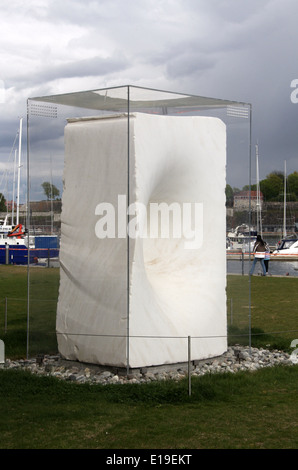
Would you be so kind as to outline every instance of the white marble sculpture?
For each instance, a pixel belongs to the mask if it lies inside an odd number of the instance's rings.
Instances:
[[[226,322],[225,194],[226,130],[224,123],[217,118],[149,115],[141,113],[129,115],[129,130],[127,115],[69,120],[65,130],[65,152],[64,189],[62,201],[61,274],[57,318],[57,334],[59,351],[65,358],[92,363],[131,368],[182,362],[187,360],[187,338],[191,335],[191,356],[193,360],[221,355],[227,349]]]

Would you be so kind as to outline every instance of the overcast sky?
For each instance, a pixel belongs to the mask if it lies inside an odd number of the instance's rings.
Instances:
[[[283,171],[286,159],[288,174],[298,169],[298,103],[293,102],[296,96],[291,84],[296,78],[298,87],[298,0],[64,0],[0,0],[1,11],[0,22],[1,33],[0,46],[0,171],[8,160],[15,137],[20,116],[26,117],[26,100],[30,97],[93,89],[127,84],[251,103],[253,111],[252,145],[259,144],[260,180],[273,170]],[[243,170],[243,174],[237,174],[230,184],[241,187],[247,182],[247,171]]]

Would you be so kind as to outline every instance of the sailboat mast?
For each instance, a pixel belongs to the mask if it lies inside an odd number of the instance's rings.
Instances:
[[[17,196],[17,210],[16,223],[18,226],[19,222],[19,203],[20,183],[20,179],[21,161],[21,157],[22,137],[22,124],[23,118],[20,118],[19,135],[19,141],[18,160],[18,177]]]
[[[15,177],[16,167],[17,155],[17,151],[15,148],[14,165],[13,183],[13,189],[12,202],[12,206],[11,211],[12,209],[11,222],[12,227],[14,224],[14,212],[15,194]]]
[[[286,173],[286,159],[284,162],[284,207],[283,224],[283,236],[285,239],[287,235],[286,228],[286,178],[287,180]]]
[[[256,172],[257,192],[257,201],[256,205],[257,211],[257,232],[261,234],[262,237],[262,228],[261,209],[260,193],[259,176],[259,159],[258,144],[256,144]]]

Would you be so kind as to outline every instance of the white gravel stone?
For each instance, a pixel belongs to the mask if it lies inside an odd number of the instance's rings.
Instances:
[[[62,364],[60,356],[45,356],[40,364],[34,358],[27,360],[12,361],[7,359],[4,364],[0,364],[0,369],[21,369],[26,370],[34,374],[52,376],[77,383],[88,383],[105,385],[108,384],[123,384],[128,383],[133,384],[150,382],[155,381],[173,380],[178,381],[187,376],[187,367],[183,369],[180,365],[174,366],[165,370],[157,368],[153,371],[147,370],[142,373],[138,371],[130,373],[129,375],[114,373],[109,370],[102,370],[98,371],[83,364],[69,365]],[[192,375],[197,376],[201,376],[205,374],[226,373],[236,373],[239,371],[254,371],[266,367],[273,367],[280,364],[287,365],[293,365],[290,355],[282,351],[271,351],[264,349],[251,348],[250,352],[248,347],[234,346],[236,347],[229,347],[227,352],[220,357],[203,361],[192,368]]]

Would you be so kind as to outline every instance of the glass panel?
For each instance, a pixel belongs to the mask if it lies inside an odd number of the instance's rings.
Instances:
[[[82,222],[82,213],[78,214],[77,208],[83,200],[86,202],[89,178],[97,179],[102,185],[100,166],[92,166],[93,155],[81,148],[81,162],[77,151],[73,149],[68,151],[68,163],[72,157],[77,166],[73,176],[65,167],[65,154],[66,150],[65,133],[66,126],[72,128],[78,123],[93,123],[95,117],[119,115],[119,109],[110,107],[97,110],[91,109],[87,99],[82,106],[80,100],[75,99],[68,102],[67,98],[63,104],[36,99],[28,100],[30,195],[30,235],[31,239],[29,279],[30,306],[29,313],[29,335],[28,354],[57,354],[56,320],[57,306],[61,276],[67,277],[67,265],[61,266],[60,250],[69,234],[69,223],[77,238],[77,243],[82,242],[81,249],[71,255],[75,258],[71,273],[78,278],[80,266],[88,264],[88,277],[77,290],[96,284],[100,286],[105,285],[110,277],[107,272],[104,280],[101,273],[95,272],[95,264],[103,261],[92,259],[91,246],[88,252],[90,237],[90,225],[86,228]],[[83,331],[66,321],[64,326],[59,330],[58,339],[65,336],[75,343],[79,341],[82,334],[91,339],[97,337],[102,343],[106,342],[104,335],[118,336],[119,330],[102,331],[101,325],[90,324],[88,331]],[[119,283],[126,283],[122,288],[123,294],[118,308],[126,319],[127,302],[126,291],[127,278],[126,247],[126,238],[119,240],[117,249],[122,251],[118,266]],[[125,197],[127,192],[127,124],[125,121],[118,136],[123,142],[123,171],[116,191]],[[70,189],[73,200],[73,214],[64,213],[65,220],[61,223],[62,202],[65,190]],[[102,201],[95,193],[89,208],[93,236],[97,218],[95,214],[96,205]],[[127,111],[127,101],[124,88],[122,96],[121,112]],[[87,315],[91,307],[85,298],[81,315]],[[117,208],[116,200],[109,201],[106,196],[103,200]],[[111,187],[114,182],[105,179],[106,187]],[[112,179],[113,167],[110,173],[106,172]],[[114,165],[120,165],[116,160]],[[92,120],[88,121],[89,116]]]

